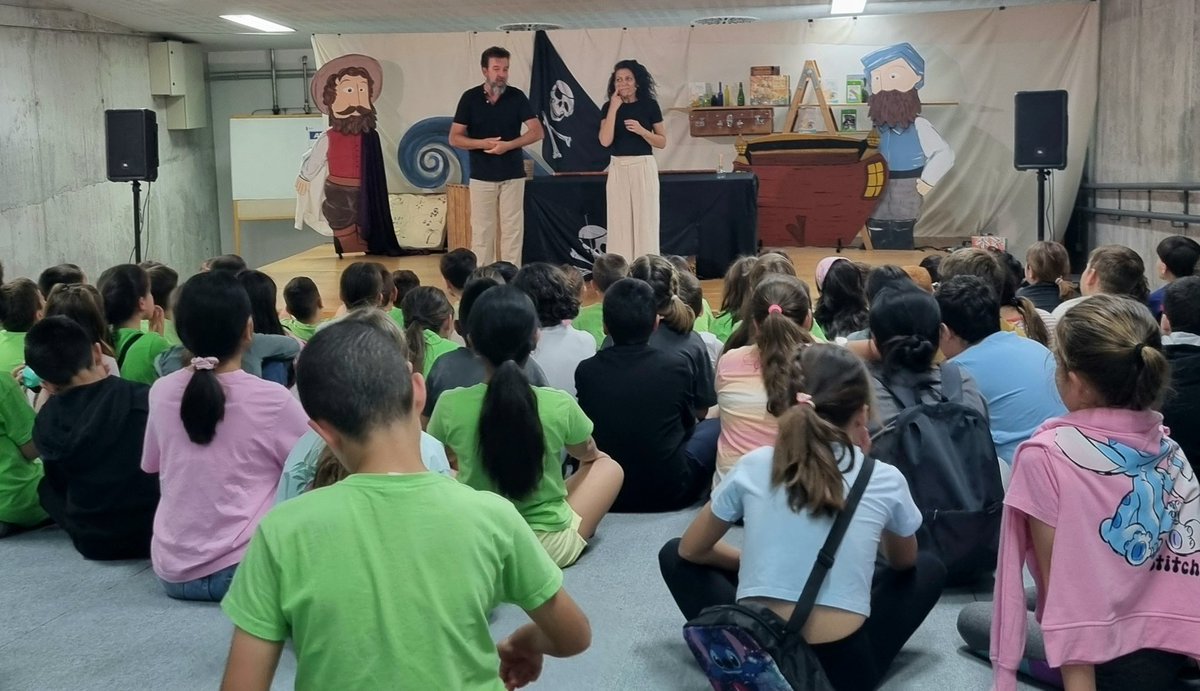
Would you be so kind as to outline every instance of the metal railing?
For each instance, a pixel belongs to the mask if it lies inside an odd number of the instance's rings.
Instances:
[[[1170,222],[1172,227],[1185,228],[1192,224],[1200,224],[1200,215],[1190,214],[1190,192],[1200,192],[1200,183],[1162,182],[1153,183],[1084,183],[1080,185],[1081,192],[1086,192],[1089,199],[1089,203],[1076,205],[1076,211],[1097,215],[1103,215],[1115,220],[1119,218],[1133,218],[1143,223],[1149,223],[1156,220]],[[1153,197],[1155,192],[1180,192],[1184,213],[1153,212]],[[1125,192],[1145,192],[1146,211],[1123,209],[1122,204]],[[1117,208],[1097,206],[1096,192],[1117,192]]]

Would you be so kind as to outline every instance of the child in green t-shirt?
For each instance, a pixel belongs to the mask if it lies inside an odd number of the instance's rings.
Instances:
[[[382,312],[358,312],[321,330],[307,346],[297,370],[299,397],[316,430],[350,475],[339,482],[280,504],[262,519],[221,606],[236,626],[224,679],[224,688],[256,688],[268,685],[287,639],[293,640],[298,688],[394,688],[401,679],[405,688],[512,690],[536,679],[544,656],[567,657],[581,653],[591,644],[588,620],[562,586],[562,575],[510,502],[492,494],[475,491],[445,476],[427,471],[421,459],[419,416],[425,392],[420,377],[409,371],[403,338]],[[496,644],[490,635],[487,613],[505,601],[523,608],[533,620]],[[409,372],[408,377],[380,377],[379,372]]]
[[[45,303],[36,283],[26,278],[19,278],[0,286],[0,325],[4,326],[0,333],[0,377],[11,377],[13,371],[24,363],[24,344],[26,332],[43,316]]]
[[[743,256],[734,261],[727,270],[724,278],[723,295],[720,310],[710,321],[710,332],[724,344],[740,323],[739,314],[746,297],[751,292],[750,273],[757,261],[757,256]]]
[[[574,564],[614,501],[625,477],[620,466],[596,447],[592,437],[592,424],[569,393],[555,389],[531,386],[522,369],[534,348],[539,321],[531,299],[516,286],[501,286],[485,291],[474,304],[468,318],[472,347],[485,363],[486,383],[443,392],[429,422],[428,433],[442,441],[457,459],[458,479],[473,488],[498,493],[512,501],[560,568]],[[563,450],[580,462],[579,469],[564,483],[560,455]]]
[[[398,270],[391,273],[390,278],[394,289],[391,307],[388,314],[403,331],[405,325],[403,312],[401,305],[404,298],[411,290],[422,285],[416,273],[410,270]]]
[[[405,326],[405,335],[409,350],[410,361],[414,370],[427,377],[434,363],[440,356],[461,347],[449,339],[453,332],[454,310],[444,292],[432,286],[420,286],[408,292],[402,303]]]
[[[113,266],[101,274],[97,284],[103,298],[106,319],[113,330],[114,348],[117,354],[117,363],[123,378],[151,385],[159,377],[154,365],[156,356],[171,347],[162,334],[165,315],[161,306],[157,306],[151,293],[149,277],[144,269],[134,264]],[[149,331],[143,332],[140,328],[142,318],[149,320]]]
[[[22,529],[34,526],[46,520],[47,515],[40,505],[37,488],[43,476],[43,467],[37,459],[38,453],[32,440],[35,414],[19,384],[6,373],[0,373],[0,538]]]
[[[619,254],[610,253],[599,256],[593,264],[589,291],[596,302],[581,309],[578,316],[571,323],[572,327],[590,334],[594,337],[598,348],[602,345],[605,338],[603,323],[603,300],[605,291],[619,280],[629,275],[629,262]]]
[[[292,317],[281,320],[281,325],[290,333],[298,339],[306,342],[312,338],[321,323],[320,312],[323,307],[323,302],[315,282],[310,277],[300,276],[292,279],[286,284],[283,293],[286,309]]]
[[[150,282],[150,290],[154,300],[154,304],[163,310],[162,330],[161,334],[171,346],[180,346],[181,342],[177,334],[173,320],[173,294],[178,285],[178,273],[173,269],[156,261],[146,261],[139,264],[146,272]],[[149,320],[142,320],[139,329],[146,333],[151,330]]]

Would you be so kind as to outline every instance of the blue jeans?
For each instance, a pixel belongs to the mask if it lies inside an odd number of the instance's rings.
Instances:
[[[691,436],[685,444],[685,454],[698,474],[705,476],[705,483],[710,478],[715,468],[718,441],[721,429],[719,418],[709,418],[699,422],[693,430]]]
[[[179,583],[173,583],[160,579],[166,593],[170,598],[184,600],[217,602],[221,601],[229,589],[238,565],[234,564],[210,575],[190,581]]]

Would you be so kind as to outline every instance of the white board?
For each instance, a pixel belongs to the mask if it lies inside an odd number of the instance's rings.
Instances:
[[[303,157],[327,126],[322,115],[298,116],[237,117],[230,119],[230,159],[232,182],[232,199],[237,200],[288,199],[295,197],[294,187]]]

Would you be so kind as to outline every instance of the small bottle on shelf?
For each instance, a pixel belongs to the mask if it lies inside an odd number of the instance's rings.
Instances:
[[[737,106],[745,106],[745,97],[742,82],[739,82],[739,87],[737,95]]]
[[[719,107],[724,105],[723,94],[723,90],[722,83],[718,81],[718,87],[715,95],[714,96],[712,105],[715,107]]]
[[[723,100],[723,105],[728,106],[734,105],[734,100],[732,92],[730,85],[725,85]]]

